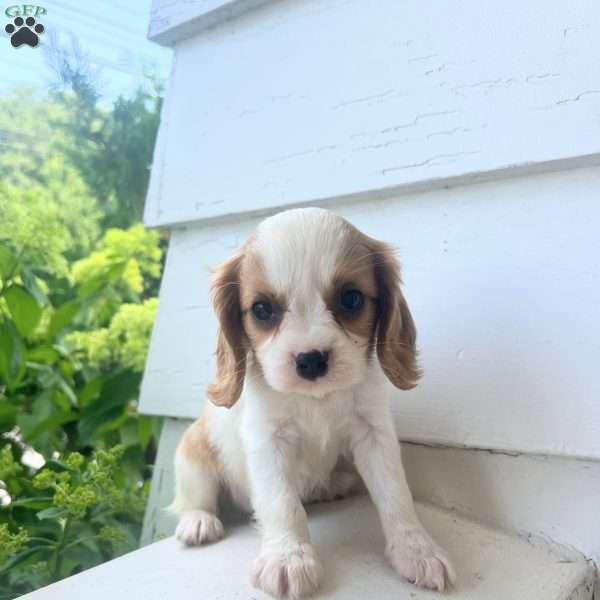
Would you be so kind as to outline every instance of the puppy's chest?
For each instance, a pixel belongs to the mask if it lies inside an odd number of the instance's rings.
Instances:
[[[347,435],[349,416],[341,414],[332,415],[328,412],[324,411],[306,415],[297,415],[286,423],[281,432],[283,442],[292,458],[293,471],[292,476],[296,481],[298,489],[302,491],[307,491],[327,484],[331,473],[338,460],[339,456],[347,452]]]

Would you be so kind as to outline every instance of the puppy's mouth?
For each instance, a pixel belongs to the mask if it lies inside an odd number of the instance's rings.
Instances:
[[[341,380],[337,378],[333,378],[315,383],[312,387],[309,385],[300,385],[296,391],[297,393],[318,399],[325,399],[333,394],[349,389],[358,383],[358,381],[347,379]]]
[[[352,369],[340,363],[330,362],[326,373],[318,377],[312,378],[307,378],[296,373],[292,375],[290,383],[280,391],[287,392],[296,393],[320,399],[322,399],[335,392],[349,388],[358,383],[357,374],[357,370]]]

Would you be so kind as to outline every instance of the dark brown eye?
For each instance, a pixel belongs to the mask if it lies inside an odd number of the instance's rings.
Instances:
[[[272,303],[265,301],[254,302],[251,309],[254,316],[257,320],[262,321],[267,321],[273,318],[274,313]]]
[[[364,298],[363,293],[356,289],[349,289],[342,292],[340,299],[340,304],[345,311],[352,312],[357,312],[363,307],[364,303]]]

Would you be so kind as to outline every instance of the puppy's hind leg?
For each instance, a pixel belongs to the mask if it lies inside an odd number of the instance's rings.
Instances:
[[[223,537],[223,526],[217,515],[220,480],[220,471],[217,454],[209,439],[206,417],[201,417],[186,430],[177,449],[175,457],[175,500],[168,509],[180,515],[180,519],[174,535],[185,545],[197,545],[217,541]]]

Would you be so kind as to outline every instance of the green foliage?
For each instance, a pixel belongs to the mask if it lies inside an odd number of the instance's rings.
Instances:
[[[109,229],[105,234],[97,249],[88,256],[78,261],[74,264],[72,272],[74,281],[80,284],[87,281],[95,281],[110,269],[119,269],[119,276],[114,281],[124,298],[137,299],[144,290],[144,276],[155,280],[160,276],[162,252],[158,245],[159,241],[158,232],[145,230],[143,226],[138,224],[131,227],[127,230]]]
[[[33,444],[43,452],[71,450],[94,445],[100,433],[116,429],[134,409],[138,383],[143,367],[156,306],[156,298],[140,299],[153,274],[158,275],[161,255],[156,234],[135,226],[128,231],[109,231],[89,258],[74,265],[70,278],[75,284],[65,283],[60,295],[38,297],[36,291],[44,287],[45,281],[35,276],[29,279],[23,274],[30,272],[26,252],[17,253],[5,244],[0,244],[0,255],[4,257],[6,274],[0,280],[0,427],[7,432],[17,425],[25,442]],[[136,264],[136,278],[132,281],[126,267]],[[114,391],[114,381],[118,381],[121,387]],[[94,268],[81,268],[85,261]],[[139,303],[124,303],[134,297]],[[110,391],[110,397],[102,391],[106,386]],[[68,426],[78,420],[78,427]],[[95,392],[89,391],[92,381]],[[103,257],[99,264],[93,259]],[[115,434],[113,443],[120,441]]]
[[[92,193],[77,169],[66,160],[61,150],[69,141],[64,133],[50,125],[54,121],[68,118],[68,113],[61,106],[41,100],[30,90],[20,90],[5,98],[0,98],[0,130],[8,141],[0,146],[0,239],[7,240],[27,253],[31,262],[38,268],[58,276],[63,276],[67,273],[69,258],[86,255],[98,236],[102,214]]]
[[[136,225],[127,231],[109,230],[89,256],[74,263],[63,282],[60,294],[54,294],[51,285],[56,280],[46,273],[33,274],[29,252],[0,242],[0,429],[7,444],[0,452],[0,483],[10,501],[0,512],[0,538],[4,555],[0,557],[0,587],[13,596],[94,565],[136,545],[142,517],[149,470],[147,464],[152,460],[159,421],[136,414],[137,396],[157,301],[144,295],[160,272],[161,252],[157,235]],[[29,447],[45,456],[45,467],[39,472],[24,466],[20,460]],[[135,265],[135,278],[131,277],[126,265]]]
[[[141,218],[149,177],[149,166],[152,162],[154,143],[160,117],[162,86],[152,79],[150,90],[140,88],[132,98],[118,98],[111,111],[102,110],[94,94],[82,94],[70,90],[54,94],[55,98],[75,117],[64,121],[63,128],[70,138],[77,139],[79,144],[64,143],[63,152],[76,167],[101,203],[105,217],[104,224],[108,226],[126,227],[136,222]],[[71,86],[75,90],[79,89],[79,82]]]
[[[11,598],[94,565],[137,546],[160,420],[136,414],[139,386],[157,303],[156,297],[162,265],[162,241],[156,232],[148,232],[138,223],[146,191],[161,102],[159,85],[152,81],[149,89],[141,89],[131,98],[121,98],[111,107],[99,103],[99,95],[84,60],[72,60],[67,51],[56,55],[55,67],[63,85],[46,98],[31,89],[18,90],[0,99],[0,600]]]
[[[7,482],[7,492],[15,498],[0,514],[4,522],[0,522],[0,580],[2,584],[0,598],[10,598],[100,563],[107,559],[135,548],[141,527],[141,517],[147,493],[147,484],[141,484],[129,478],[121,465],[124,453],[124,446],[116,446],[107,451],[97,450],[87,458],[78,452],[67,453],[62,461],[52,460],[36,473],[22,467],[14,457],[11,445],[7,444],[0,451],[0,477]]]
[[[145,363],[147,346],[158,304],[156,298],[151,298],[140,304],[122,304],[113,317],[108,327],[88,331],[74,332],[65,337],[65,342],[82,354],[82,359],[87,361],[91,366],[98,368],[119,364],[138,372],[142,371]]]

